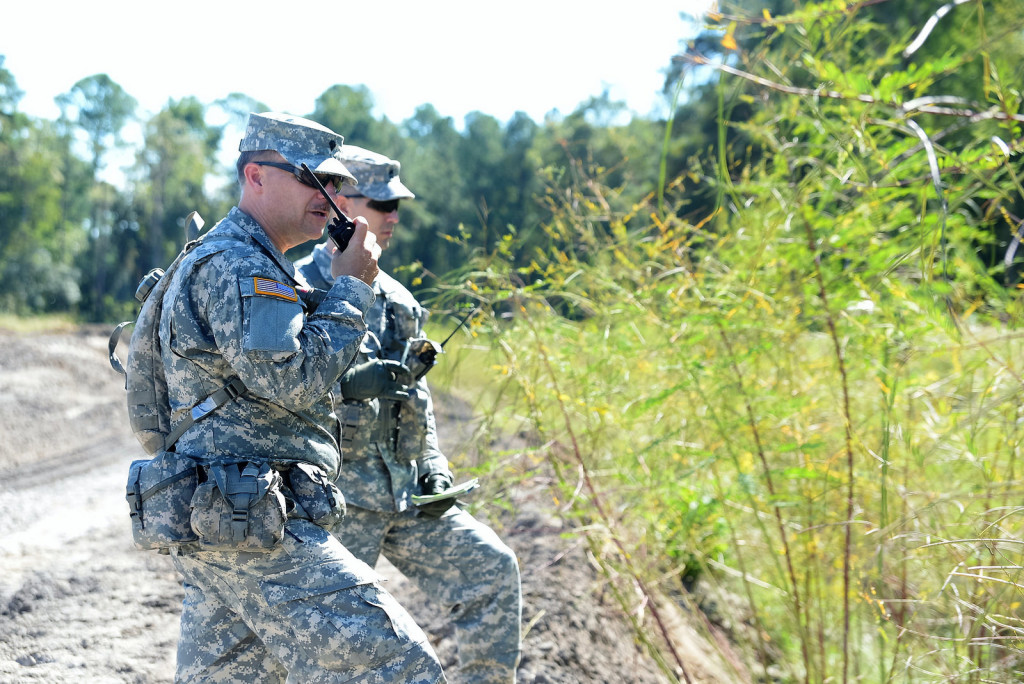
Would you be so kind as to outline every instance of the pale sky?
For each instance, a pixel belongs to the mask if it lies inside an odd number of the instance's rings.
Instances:
[[[460,125],[466,112],[478,110],[505,121],[520,109],[539,122],[552,108],[567,114],[582,101],[608,87],[612,98],[623,100],[638,114],[650,114],[658,103],[665,69],[681,40],[695,35],[698,25],[681,20],[680,12],[700,13],[710,0],[638,0],[630,4],[566,0],[519,0],[509,3],[481,0],[310,3],[228,2],[184,0],[166,3],[113,0],[75,1],[18,0],[6,3],[0,23],[0,54],[24,95],[18,109],[35,116],[57,118],[53,99],[83,77],[104,72],[139,101],[143,115],[155,113],[170,99],[193,95],[207,104],[233,91],[250,95],[274,109],[300,115],[313,111],[315,99],[332,84],[366,85],[375,97],[377,112],[397,122],[411,115],[418,105],[429,102]]]
[[[477,110],[505,122],[518,110],[539,122],[553,109],[567,115],[583,101],[608,89],[613,100],[623,100],[636,114],[662,113],[664,72],[680,43],[698,33],[700,16],[712,0],[637,0],[629,4],[585,0],[518,0],[509,3],[476,0],[309,3],[195,1],[152,3],[135,0],[15,0],[6,3],[0,19],[0,54],[23,94],[18,110],[52,120],[59,115],[53,99],[87,76],[105,72],[139,102],[140,118],[148,118],[170,100],[192,95],[206,105],[234,91],[252,96],[274,110],[300,115],[311,113],[317,97],[333,84],[366,85],[374,97],[375,113],[398,123],[429,102],[461,128],[466,113]]]

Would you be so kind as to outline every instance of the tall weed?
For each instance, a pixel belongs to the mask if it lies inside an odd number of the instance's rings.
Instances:
[[[774,56],[791,55],[792,73],[724,68],[722,88],[744,81],[761,109],[742,126],[759,150],[720,150],[692,160],[689,172],[626,212],[613,210],[615,192],[593,176],[545,199],[553,210],[545,247],[523,257],[512,234],[453,278],[436,300],[471,299],[481,310],[472,322],[477,341],[489,342],[502,392],[488,408],[494,420],[519,421],[556,477],[553,499],[562,515],[575,519],[612,591],[635,621],[639,637],[674,679],[692,681],[666,609],[680,604],[695,614],[737,681],[1011,681],[1024,670],[1021,508],[1021,289],[1006,285],[1012,274],[985,261],[986,250],[1003,249],[993,236],[1023,197],[1019,176],[1020,94],[991,79],[990,99],[998,109],[950,114],[900,106],[964,64],[955,54],[912,65],[899,62],[898,46],[870,61],[839,60],[836,47],[865,40],[875,28],[829,6],[787,18],[788,37]],[[694,182],[719,188],[721,205],[697,223],[679,218]],[[834,82],[830,94],[791,83]],[[959,122],[955,134],[937,120],[945,116]]]

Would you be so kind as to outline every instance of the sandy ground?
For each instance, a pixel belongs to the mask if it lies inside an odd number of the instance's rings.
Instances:
[[[144,455],[128,430],[122,381],[107,365],[105,329],[93,328],[67,333],[20,335],[0,330],[0,683],[42,682],[133,683],[172,682],[182,592],[177,575],[166,557],[133,549],[123,491],[129,462]],[[627,622],[601,591],[597,575],[578,542],[543,508],[545,481],[538,473],[511,492],[515,511],[494,512],[489,521],[520,557],[524,591],[524,653],[518,676],[521,683],[670,682],[636,644]],[[430,637],[453,682],[458,682],[453,632],[418,591],[384,561],[378,568],[389,580],[386,587],[409,609]],[[466,435],[471,416],[464,403],[445,397],[436,397],[443,448],[451,449],[445,435]],[[691,681],[733,681],[715,673],[698,638],[691,640],[688,667]],[[688,626],[679,624],[678,632],[688,634]]]

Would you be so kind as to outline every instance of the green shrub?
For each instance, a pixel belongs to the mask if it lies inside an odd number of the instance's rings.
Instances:
[[[1020,485],[1022,350],[1020,288],[1012,286],[1014,269],[994,266],[987,253],[1008,248],[995,237],[1024,197],[1018,178],[1019,146],[992,142],[1021,140],[1020,117],[1012,106],[974,117],[899,107],[899,102],[926,95],[965,62],[955,54],[904,64],[895,46],[872,60],[857,60],[853,45],[877,40],[879,28],[829,4],[775,20],[789,29],[760,75],[734,70],[719,87],[756,92],[761,107],[743,127],[760,151],[719,150],[714,158],[693,159],[692,174],[665,185],[663,212],[649,198],[624,215],[609,211],[600,178],[581,181],[572,194],[551,194],[547,242],[528,266],[516,266],[514,236],[455,275],[436,301],[471,299],[483,309],[473,322],[479,340],[489,340],[505,394],[490,412],[508,426],[518,419],[558,478],[553,497],[563,514],[575,518],[616,594],[630,615],[669,596],[686,602],[690,586],[742,605],[732,637],[740,642],[736,679],[799,681],[1006,681],[1017,678],[1022,649]],[[652,613],[636,623],[639,635],[673,677],[688,678],[663,623]],[[683,220],[686,182],[708,184],[722,198],[719,209],[700,223]],[[1019,94],[990,79],[991,102],[1020,102]],[[783,84],[832,82],[830,95]]]

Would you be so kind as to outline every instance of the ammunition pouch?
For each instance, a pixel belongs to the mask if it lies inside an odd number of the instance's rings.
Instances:
[[[337,411],[339,420],[341,424],[341,447],[343,460],[348,457],[357,455],[365,451],[368,446],[383,436],[377,434],[379,427],[378,417],[383,406],[390,406],[392,402],[383,402],[377,399],[372,399],[367,401],[346,400],[339,406]]]
[[[318,525],[328,528],[340,521],[344,516],[346,511],[344,495],[321,468],[307,463],[296,463],[287,470],[287,482],[294,502],[305,514],[306,518]]]
[[[200,550],[237,551],[264,551],[275,547],[283,538],[288,509],[282,490],[282,476],[267,464],[245,462],[223,465],[206,466],[206,481],[197,486],[191,500],[190,526],[198,537]]]
[[[143,550],[164,549],[198,541],[198,537],[190,526],[190,502],[199,482],[200,467],[195,460],[169,451],[158,451],[152,459],[133,461],[130,466],[126,490],[126,496],[129,506],[133,540],[136,547]]]
[[[397,436],[395,446],[396,453],[401,460],[416,460],[423,454],[426,447],[426,440],[429,429],[430,403],[430,397],[427,392],[419,388],[414,388],[409,391],[410,397],[406,401],[402,402],[397,421]]]

